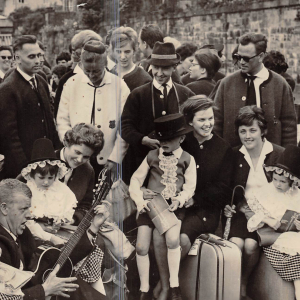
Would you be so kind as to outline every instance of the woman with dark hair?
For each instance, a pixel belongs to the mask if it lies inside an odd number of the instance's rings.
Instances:
[[[231,193],[230,184],[232,175],[233,155],[230,145],[220,137],[213,132],[214,120],[214,102],[204,95],[199,95],[189,98],[181,107],[181,111],[185,116],[187,124],[193,127],[193,131],[187,134],[182,146],[185,151],[194,156],[197,169],[197,184],[194,196],[185,204],[186,210],[186,217],[182,224],[180,242],[182,249],[181,256],[182,258],[186,256],[192,244],[199,234],[210,232],[211,233],[216,231],[219,223],[221,211],[226,203],[229,203]],[[162,258],[166,250],[162,237],[154,230],[154,246],[156,259],[160,272],[161,284],[164,289],[167,284],[168,274],[164,274],[164,262]]]
[[[283,152],[284,148],[271,143],[266,140],[265,136],[267,132],[267,122],[264,116],[264,110],[255,106],[246,106],[241,108],[238,115],[235,120],[235,127],[236,133],[239,137],[243,145],[234,148],[234,169],[233,186],[242,185],[245,190],[245,194],[240,193],[236,195],[234,204],[237,209],[231,208],[228,204],[225,208],[224,213],[226,217],[230,217],[233,213],[231,228],[229,235],[229,239],[238,245],[242,252],[243,256],[243,260],[241,293],[242,297],[246,297],[246,292],[248,279],[258,261],[259,255],[259,249],[256,232],[249,232],[247,229],[247,220],[245,215],[247,207],[245,201],[253,191],[267,184],[270,180],[264,171],[264,164],[273,165],[278,159],[279,155]]]
[[[103,147],[104,139],[102,131],[89,124],[79,123],[65,133],[63,143],[65,147],[60,150],[56,151],[56,156],[65,162],[70,171],[64,176],[64,181],[75,195],[78,202],[78,204],[73,217],[75,226],[79,224],[79,223],[91,206],[93,201],[93,191],[95,183],[95,176],[94,171],[89,161],[90,157],[99,153]]]
[[[213,78],[216,72],[220,69],[221,65],[220,59],[208,49],[201,49],[203,50],[198,50],[195,54],[192,64],[189,69],[190,71],[190,78],[195,80],[197,80],[186,85],[189,88],[197,95],[204,95],[209,96],[213,89],[216,83]]]

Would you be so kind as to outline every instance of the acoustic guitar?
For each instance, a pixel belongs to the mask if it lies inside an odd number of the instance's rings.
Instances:
[[[107,178],[106,173],[108,172],[105,168],[100,174],[98,180],[98,184],[94,193],[94,200],[91,208],[86,214],[78,226],[76,231],[72,234],[68,241],[62,249],[51,247],[44,251],[40,256],[37,265],[35,272],[34,270],[35,275],[30,282],[34,285],[41,284],[47,279],[49,275],[58,264],[61,266],[57,274],[58,277],[66,278],[71,276],[73,272],[73,263],[69,257],[72,252],[79,241],[83,235],[89,227],[94,216],[94,208],[102,202],[106,198],[110,188]]]

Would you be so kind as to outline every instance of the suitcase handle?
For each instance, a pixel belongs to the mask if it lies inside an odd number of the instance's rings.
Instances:
[[[213,243],[213,244],[225,247],[230,247],[224,243],[222,239],[216,239],[212,237],[208,234],[202,234],[198,237],[201,239],[207,242]]]

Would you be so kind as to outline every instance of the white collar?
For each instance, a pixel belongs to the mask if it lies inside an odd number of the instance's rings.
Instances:
[[[0,78],[3,79],[4,79],[5,74],[0,68]]]
[[[265,156],[273,151],[273,147],[272,143],[270,143],[265,137],[265,141],[263,147],[261,151],[260,157]],[[246,156],[244,157],[248,156],[247,157],[249,156],[250,158],[250,156],[245,146],[244,145],[238,150]]]
[[[73,72],[73,73],[78,74],[84,74],[84,73],[83,69],[78,65],[80,64],[77,64],[74,69]]]
[[[105,70],[104,76],[99,86],[101,86],[105,84],[110,84],[112,81],[112,76],[117,76],[112,74],[113,73],[108,72]],[[94,86],[90,80],[87,76],[82,76],[82,81],[83,83],[87,83],[93,86]]]
[[[262,64],[262,66],[263,66],[261,70],[256,74],[254,75],[258,78],[260,78],[264,81],[268,79],[269,77],[269,72],[267,68]]]
[[[17,237],[8,229],[3,225],[1,224],[4,229],[9,233],[16,243],[17,240]]]
[[[163,86],[157,82],[155,78],[153,80],[153,84],[155,88],[159,90],[163,89]],[[171,89],[173,84],[171,77],[170,77],[169,81],[166,83],[167,87],[167,88]]]
[[[110,56],[107,56],[107,68],[108,70],[112,70],[115,66],[116,64],[113,60],[108,57]]]
[[[26,81],[30,81],[32,78],[35,79],[35,76],[31,76],[22,71],[19,67],[17,67],[17,71],[23,76]]]
[[[176,158],[179,159],[181,157],[183,150],[181,147],[177,148],[176,150],[172,151]],[[160,148],[159,151],[160,155],[161,154],[164,152],[162,148]]]

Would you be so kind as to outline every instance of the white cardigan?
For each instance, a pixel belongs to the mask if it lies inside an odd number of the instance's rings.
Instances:
[[[81,74],[77,74],[67,80],[63,90],[57,116],[57,128],[60,140],[62,141],[66,132],[78,123],[86,123],[91,124],[91,120],[94,100],[95,102],[95,116],[94,125],[99,128],[104,134],[104,147],[97,157],[98,163],[102,165],[106,163],[108,159],[117,163],[121,163],[126,153],[128,145],[121,137],[119,132],[120,120],[124,105],[130,92],[125,82],[113,74],[106,71],[104,77],[101,83],[100,87],[95,88],[86,75]]]

